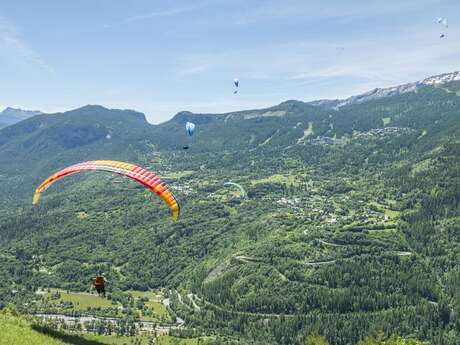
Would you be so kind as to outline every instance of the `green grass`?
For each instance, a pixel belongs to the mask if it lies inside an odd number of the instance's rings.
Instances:
[[[135,298],[148,298],[148,302],[145,302],[145,306],[153,310],[156,315],[160,318],[163,318],[167,320],[171,319],[170,315],[167,310],[165,306],[161,302],[163,296],[162,293],[155,291],[137,291],[131,290],[127,292]],[[152,320],[152,318],[150,317],[143,316],[142,319],[147,320]]]
[[[145,303],[145,306],[153,310],[155,314],[166,319],[166,320],[170,320],[171,319],[170,315],[167,310],[165,306],[160,302],[156,301],[150,301],[149,299],[149,301]]]
[[[391,117],[384,117],[383,119],[382,117],[383,125],[386,126],[391,122]]]
[[[188,177],[194,174],[194,171],[184,170],[186,171],[181,171],[169,172],[167,175],[161,176],[162,178],[171,179],[179,179],[184,177]]]
[[[412,165],[411,175],[414,176],[418,174],[419,173],[432,169],[433,165],[433,160],[431,159],[426,159],[421,161],[420,161]]]
[[[384,212],[385,216],[386,214],[390,220],[394,220],[398,218],[400,214],[400,212],[398,211],[392,210],[386,207],[385,206],[373,201],[368,204],[377,208],[381,211]]]
[[[95,341],[100,344],[114,345],[118,345],[133,344],[135,340],[141,341],[141,345],[147,345],[148,343],[148,337],[144,336],[126,337],[128,336],[118,336],[114,335],[110,336],[95,335],[91,334],[86,334],[82,336],[89,341]]]
[[[292,175],[287,175],[276,174],[260,179],[251,181],[252,185],[255,185],[265,183],[276,183],[296,185],[296,177]]]
[[[94,308],[97,307],[104,308],[115,307],[108,299],[87,293],[79,293],[73,292],[67,293],[66,291],[53,289],[52,291],[44,296],[48,298],[55,304],[57,304],[61,301],[72,302],[76,311],[82,311],[80,310],[86,311],[90,307]],[[55,300],[51,299],[52,293],[59,292],[61,296],[60,299]]]
[[[67,336],[61,333],[55,332],[48,334],[42,332],[40,328],[34,328],[30,322],[20,317],[13,315],[6,311],[0,313],[0,345],[62,345],[66,344],[85,345],[100,345],[100,342],[90,342],[78,336]]]
[[[195,339],[180,339],[166,335],[158,338],[155,343],[157,345],[197,345],[199,340]]]
[[[140,298],[142,297],[147,298],[150,300],[154,300],[161,301],[162,297],[163,297],[162,293],[154,291],[142,291],[130,290],[126,292],[132,296],[132,297],[136,298]]]
[[[224,206],[225,210],[229,212],[231,216],[235,216],[238,215],[238,212],[235,208],[227,206]]]
[[[68,334],[34,325],[33,323],[22,317],[13,315],[10,311],[2,311],[0,314],[0,345],[63,345],[67,344],[78,345],[118,345],[131,344],[136,340],[140,340],[142,345],[148,345],[148,336],[143,336],[128,337],[122,336],[106,336],[90,334]],[[157,338],[155,344],[164,345],[198,345],[197,339],[180,339],[166,335]]]

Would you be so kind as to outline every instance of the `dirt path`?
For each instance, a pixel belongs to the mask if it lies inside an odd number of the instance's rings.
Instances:
[[[261,262],[262,260],[257,258],[245,256],[246,255],[237,255],[233,256],[233,258],[239,261],[247,263]]]
[[[331,264],[336,262],[335,258],[334,260],[321,261],[307,262],[306,261],[305,265],[312,266],[318,266],[326,264]]]
[[[204,304],[213,308],[217,309],[221,311],[238,315],[252,316],[255,317],[275,318],[284,317],[291,318],[299,315],[294,314],[282,314],[262,313],[255,313],[249,312],[235,311],[227,310],[221,307],[207,301],[203,300]]]
[[[414,253],[409,251],[400,251],[395,253],[397,254],[395,255],[402,256],[407,256],[414,255]]]
[[[202,309],[196,304],[195,299],[195,295],[193,293],[189,293],[188,295],[187,293],[187,296],[191,302],[193,306],[193,307],[196,311],[200,311]]]
[[[325,240],[319,239],[321,240],[317,240],[321,243],[325,245],[336,247],[343,247],[347,245],[334,243],[323,241]]]

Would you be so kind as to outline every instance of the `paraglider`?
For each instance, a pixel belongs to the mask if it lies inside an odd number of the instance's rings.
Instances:
[[[99,296],[101,296],[101,294],[104,298],[106,296],[105,287],[107,283],[107,281],[103,273],[98,272],[98,273],[94,279],[93,280],[93,284]]]
[[[442,25],[446,28],[448,28],[448,22],[446,18],[438,18],[437,23]]]
[[[443,18],[441,17],[437,19],[437,23],[441,25],[446,29],[448,28],[448,22],[446,18]],[[443,34],[440,34],[440,38],[444,38],[446,36],[445,33],[441,33]]]
[[[187,121],[186,124],[185,128],[189,138],[192,137],[195,131],[195,124]],[[186,150],[190,148],[188,147],[190,146],[186,145],[182,148]]]
[[[189,136],[192,136],[195,130],[195,124],[191,122],[186,122],[186,130]]]
[[[239,184],[232,182],[227,182],[223,184],[225,185],[223,186],[235,186],[239,189],[241,193],[241,197],[244,198],[246,197],[246,192],[244,188]]]
[[[238,78],[234,78],[233,83],[234,81],[235,91],[234,89],[234,94],[237,94],[238,92],[239,84],[239,80]]]
[[[180,206],[177,200],[167,185],[163,182],[153,173],[143,168],[130,163],[107,160],[97,160],[95,161],[89,161],[75,164],[57,172],[49,177],[40,184],[35,191],[33,198],[33,204],[37,204],[40,198],[42,192],[49,188],[53,183],[67,176],[85,171],[103,171],[110,172],[130,178],[143,185],[159,196],[171,210],[173,220],[177,220],[180,214]]]

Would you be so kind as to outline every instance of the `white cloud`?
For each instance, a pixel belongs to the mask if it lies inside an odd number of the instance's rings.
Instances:
[[[52,67],[45,62],[42,58],[21,36],[15,27],[7,22],[4,18],[0,17],[0,54],[1,58],[9,62],[9,64],[20,66],[26,66],[41,70],[50,73],[54,73]]]

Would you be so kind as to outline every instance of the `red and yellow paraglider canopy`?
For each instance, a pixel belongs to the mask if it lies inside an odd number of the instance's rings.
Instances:
[[[175,197],[172,193],[167,185],[163,182],[153,173],[143,168],[130,163],[107,160],[97,160],[95,161],[89,161],[75,164],[53,174],[40,184],[35,191],[33,198],[33,204],[36,204],[39,200],[42,192],[46,190],[50,185],[66,176],[85,171],[106,171],[111,172],[128,177],[138,182],[151,190],[159,196],[167,205],[171,210],[173,219],[177,220],[180,213],[180,207]]]

